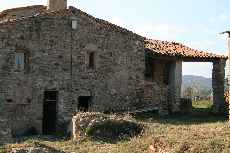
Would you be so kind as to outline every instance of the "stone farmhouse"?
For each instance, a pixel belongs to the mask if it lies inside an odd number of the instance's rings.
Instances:
[[[158,109],[160,115],[167,115],[181,110],[180,104],[181,100],[182,62],[213,62],[213,70],[214,112],[219,113],[224,105],[224,90],[225,64],[228,57],[192,49],[179,43],[148,39],[116,25],[89,15],[74,7],[67,8],[67,0],[49,0],[48,6],[32,6],[9,9],[0,13],[0,142],[5,142],[13,138],[35,130],[40,134],[51,134],[58,130],[65,131],[74,114],[78,111],[121,112],[145,109]]]

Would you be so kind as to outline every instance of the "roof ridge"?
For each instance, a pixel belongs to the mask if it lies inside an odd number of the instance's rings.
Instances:
[[[31,5],[29,6],[18,7],[7,9],[6,9],[0,12],[0,14],[5,13],[12,12],[10,11],[20,10],[26,9],[30,8],[28,9],[33,8],[37,8],[46,9],[47,7],[48,6],[40,5]]]
[[[19,21],[23,21],[23,20],[39,16],[46,15],[54,14],[55,15],[66,13],[70,15],[73,15],[77,13],[77,12],[88,17],[93,20],[94,20],[98,23],[108,27],[113,28],[113,30],[115,30],[121,32],[126,32],[134,35],[138,37],[144,38],[143,36],[139,35],[136,33],[132,31],[127,29],[105,20],[98,18],[95,17],[79,9],[72,6],[71,5],[68,9],[55,11],[50,11],[48,10],[38,14],[31,16],[25,17],[14,19],[9,19],[2,21],[0,21],[0,25],[1,24],[13,23]],[[42,7],[46,8],[46,6],[40,5],[34,5],[32,6],[22,7],[18,8],[8,9],[9,11],[12,10],[22,9],[29,8],[38,7]],[[6,14],[4,13],[0,14],[0,16]]]
[[[92,19],[101,24],[104,24],[106,26],[108,25],[113,28],[121,32],[121,31],[124,32],[130,33],[139,37],[145,38],[144,37],[130,30],[128,30],[128,29],[115,24],[110,22],[103,19],[102,19],[95,17],[94,16],[87,13],[75,7],[71,6],[70,5],[69,10],[70,10],[74,13],[76,13],[76,11],[77,11],[86,16],[90,18],[91,19]]]
[[[48,11],[35,14],[35,15],[24,17],[19,18],[15,19],[9,19],[2,21],[0,21],[0,26],[1,24],[14,23],[25,20],[37,17],[39,16],[40,17],[47,15],[60,15],[58,14],[65,15],[72,15],[72,12],[67,9],[63,10],[53,11]]]

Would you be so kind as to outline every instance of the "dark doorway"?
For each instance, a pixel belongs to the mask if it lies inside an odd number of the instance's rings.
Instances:
[[[165,85],[169,85],[171,82],[170,83],[171,79],[170,81],[171,73],[171,71],[173,63],[174,62],[169,62],[165,63],[165,65],[163,71],[163,81]]]
[[[90,96],[80,96],[78,99],[78,110],[84,112],[90,111],[89,110],[89,108],[92,97]]]
[[[54,134],[56,132],[56,128],[57,112],[57,102],[58,92],[56,91],[46,91],[44,92],[44,96],[43,113],[43,134],[48,134],[46,135]]]

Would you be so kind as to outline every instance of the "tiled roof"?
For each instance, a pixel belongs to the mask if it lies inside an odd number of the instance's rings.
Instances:
[[[49,16],[49,17],[54,16],[71,16],[75,14],[79,14],[87,17],[103,26],[104,28],[108,28],[116,32],[122,32],[131,33],[136,36],[138,37],[145,38],[141,36],[136,34],[129,30],[121,27],[117,25],[111,23],[107,21],[97,18],[94,17],[82,11],[81,10],[71,6],[70,5],[69,9],[62,10],[56,11],[49,11],[47,10],[45,11],[32,16],[19,18],[17,19],[11,19],[0,21],[0,25],[5,24],[11,24],[19,22],[26,20],[30,20],[36,17]],[[31,7],[29,6],[27,7],[26,7],[10,9],[8,10],[12,10],[29,8]],[[34,7],[35,6],[30,6],[32,7]],[[40,5],[39,7],[41,7]],[[44,5],[43,7],[45,7]]]
[[[47,11],[40,13],[37,14],[32,16],[18,18],[16,19],[11,19],[0,21],[0,25],[8,24],[12,24],[27,20],[32,20],[33,18],[47,16],[51,17],[53,16],[57,17],[58,16],[62,17],[65,16],[70,16],[74,14],[69,10],[67,8],[66,10],[52,11]]]
[[[158,40],[146,39],[145,42],[145,48],[153,52],[156,54],[163,56],[172,56],[185,58],[189,58],[208,59],[227,59],[228,57],[223,55],[219,55],[198,50],[194,49],[191,48],[179,43],[174,42],[162,41]]]
[[[19,11],[28,10],[37,10],[35,11],[42,13],[40,12],[45,12],[47,7],[42,5],[35,5],[31,6],[21,7],[8,9],[1,12],[0,13],[0,21],[2,17],[3,18],[11,13]]]
[[[43,10],[47,8],[46,6],[42,5],[34,5],[30,6],[20,7],[8,9],[1,12],[2,13],[7,13],[17,11],[29,9],[34,9]]]

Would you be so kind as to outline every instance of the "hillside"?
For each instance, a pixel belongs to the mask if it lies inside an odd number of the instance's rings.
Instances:
[[[184,89],[188,87],[192,87],[194,86],[198,88],[199,89],[204,89],[211,90],[212,88],[212,80],[211,78],[201,77],[203,76],[188,75],[184,75],[182,78],[182,89]]]

